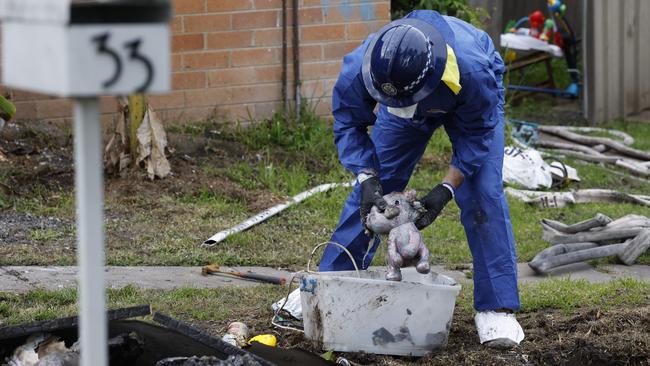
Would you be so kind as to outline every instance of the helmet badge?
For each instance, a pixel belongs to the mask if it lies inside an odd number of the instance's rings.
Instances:
[[[391,83],[383,83],[381,86],[383,92],[387,94],[387,95],[394,96],[397,94],[397,90],[395,86]]]

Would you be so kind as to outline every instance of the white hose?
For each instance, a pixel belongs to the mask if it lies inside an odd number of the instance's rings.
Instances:
[[[200,245],[203,247],[212,247],[221,242],[231,235],[248,229],[260,223],[281,212],[289,207],[301,202],[315,194],[325,192],[338,187],[351,187],[354,183],[354,181],[346,183],[333,183],[320,185],[309,190],[301,193],[282,203],[265,210],[254,216],[249,218],[233,227],[217,233],[205,241]]]

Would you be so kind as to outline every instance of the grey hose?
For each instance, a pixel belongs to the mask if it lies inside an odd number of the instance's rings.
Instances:
[[[587,249],[565,252],[566,253],[540,259],[536,261],[532,261],[528,264],[537,274],[545,274],[551,269],[560,266],[568,264],[596,259],[609,256],[620,255],[625,249],[628,244],[622,243],[602,246],[598,246]],[[571,243],[565,246],[571,248]],[[594,244],[592,243],[581,243],[584,244]]]

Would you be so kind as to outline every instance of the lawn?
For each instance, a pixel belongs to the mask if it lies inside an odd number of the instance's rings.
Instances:
[[[199,244],[214,233],[232,226],[266,208],[317,184],[349,181],[354,178],[337,161],[330,124],[307,113],[303,121],[287,124],[279,116],[250,128],[228,128],[211,121],[169,129],[170,140],[176,151],[171,157],[173,176],[164,180],[151,182],[145,180],[140,172],[133,172],[123,178],[111,177],[106,180],[106,206],[107,260],[110,265],[200,265],[210,262],[231,265],[256,265],[302,269],[313,246],[328,240],[336,225],[342,204],[351,188],[341,188],[316,196],[245,232],[234,235],[211,249],[200,248]],[[0,166],[0,182],[14,189],[16,193],[0,190],[0,213],[18,222],[14,233],[22,235],[21,241],[0,233],[0,265],[70,265],[75,263],[74,228],[74,202],[72,188],[72,168],[69,162],[56,169],[65,171],[56,180],[40,178],[38,159],[16,156],[9,165]],[[614,218],[633,213],[650,216],[650,208],[621,203],[588,204],[562,209],[543,210],[509,199],[519,261],[527,261],[548,244],[541,240],[540,220],[544,217],[573,223],[588,218],[600,212]],[[424,231],[424,239],[430,250],[433,263],[469,263],[471,259],[456,204],[451,203],[433,225]],[[438,130],[434,135],[408,186],[423,194],[440,181],[451,153],[451,146],[443,130]],[[611,188],[632,193],[650,192],[650,184],[612,174],[607,168],[568,159],[567,163],[577,168],[583,181],[570,188]],[[624,130],[636,138],[635,147],[650,150],[650,130],[642,123],[616,121],[604,126]],[[41,140],[37,125],[25,124],[25,132],[16,139],[28,144],[38,144]],[[372,264],[381,265],[385,261],[381,249]],[[640,258],[639,263],[650,263],[650,253]],[[523,113],[521,108],[510,111],[513,116]],[[63,146],[61,155],[69,154],[69,147]],[[50,224],[49,217],[58,220]]]
[[[232,321],[245,320],[258,333],[268,329],[270,319],[273,314],[270,306],[273,301],[286,295],[287,290],[286,286],[262,285],[251,287],[236,287],[209,289],[149,290],[139,288],[134,285],[118,289],[107,289],[108,308],[112,309],[147,304],[151,304],[154,311],[167,313],[180,319],[192,322],[210,322],[212,333],[216,335],[221,334]],[[621,279],[606,283],[591,283],[584,280],[552,279],[544,282],[520,285],[520,293],[522,305],[521,313],[525,314],[547,309],[555,309],[566,315],[586,304],[599,307],[603,312],[617,307],[647,305],[650,298],[650,282],[644,282],[631,279]],[[10,293],[0,291],[0,325],[13,325],[73,315],[77,313],[77,294],[75,289],[67,289],[52,291],[39,289],[20,294]],[[470,283],[463,287],[456,306],[459,311],[471,311],[473,307],[471,294],[474,289]]]

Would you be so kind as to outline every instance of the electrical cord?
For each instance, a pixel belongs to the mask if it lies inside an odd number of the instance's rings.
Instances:
[[[329,241],[318,244],[314,247],[311,253],[308,261],[306,270],[295,272],[288,283],[288,291],[281,306],[275,311],[271,321],[272,325],[282,329],[292,330],[304,333],[304,329],[292,326],[282,325],[276,322],[276,320],[288,301],[288,298],[292,291],[291,285],[296,277],[302,274],[316,274],[319,272],[311,271],[311,262],[316,251],[322,246],[332,244],[337,246],[345,252],[350,257],[358,277],[361,278],[359,269],[352,255],[347,248],[339,243]],[[374,235],[373,240],[374,242]],[[365,255],[364,260],[365,262]]]

